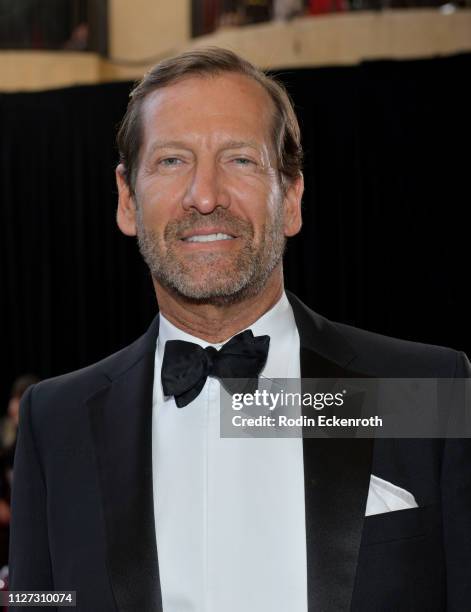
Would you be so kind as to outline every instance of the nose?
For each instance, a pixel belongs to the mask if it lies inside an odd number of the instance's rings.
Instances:
[[[208,214],[214,211],[218,207],[228,208],[229,204],[229,196],[224,187],[221,174],[218,170],[215,160],[199,160],[195,165],[190,181],[183,200],[183,208],[186,210],[193,208],[202,214]]]

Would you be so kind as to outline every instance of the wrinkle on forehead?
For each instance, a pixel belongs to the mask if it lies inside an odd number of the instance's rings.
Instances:
[[[143,102],[143,137],[142,150],[146,150],[146,157],[155,146],[154,141],[160,140],[181,141],[190,144],[201,144],[203,139],[208,146],[216,141],[216,145],[230,140],[251,142],[260,150],[268,164],[276,160],[276,151],[274,146],[272,128],[275,111],[274,102],[261,84],[248,76],[236,73],[223,73],[212,75],[189,75],[148,95]],[[215,100],[219,103],[210,105]],[[204,104],[208,99],[210,104]]]

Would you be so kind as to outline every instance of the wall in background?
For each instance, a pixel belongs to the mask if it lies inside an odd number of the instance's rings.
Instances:
[[[163,57],[194,46],[213,44],[233,49],[264,68],[352,65],[367,59],[398,59],[435,57],[471,50],[471,10],[461,10],[446,16],[435,9],[348,13],[295,19],[289,22],[268,23],[224,30],[190,41],[188,3],[184,0],[176,0],[170,4],[161,1],[152,2],[153,9],[139,10],[139,5],[148,6],[149,0],[137,0],[131,3],[126,0],[112,0],[110,7],[111,28],[109,44],[112,60],[105,60],[91,53],[49,52],[0,52],[0,91],[36,90],[112,81],[138,79],[150,66]]]
[[[131,0],[109,0],[109,25],[110,29],[109,52],[111,57],[133,61],[151,57],[177,49],[188,41],[190,37],[190,26],[191,18],[189,0]]]

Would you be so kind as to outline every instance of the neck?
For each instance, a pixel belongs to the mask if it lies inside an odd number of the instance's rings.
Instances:
[[[283,275],[281,265],[272,275],[260,294],[248,298],[236,303],[223,305],[201,304],[187,301],[182,297],[170,291],[154,280],[154,285],[160,312],[174,325],[183,331],[213,344],[221,343],[244,329],[249,327],[276,304],[283,292]]]

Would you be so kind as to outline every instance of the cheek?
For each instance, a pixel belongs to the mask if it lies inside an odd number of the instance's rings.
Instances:
[[[149,182],[137,193],[139,205],[141,208],[141,214],[142,220],[146,227],[150,227],[155,230],[158,228],[165,228],[168,222],[178,217],[181,212],[181,201],[183,190],[181,186],[177,184],[177,181],[159,181],[159,184]]]
[[[256,233],[260,232],[262,227],[266,224],[274,217],[277,203],[277,195],[276,190],[267,181],[265,177],[244,177],[246,180],[233,181],[230,186],[232,213],[252,223],[254,226]]]

